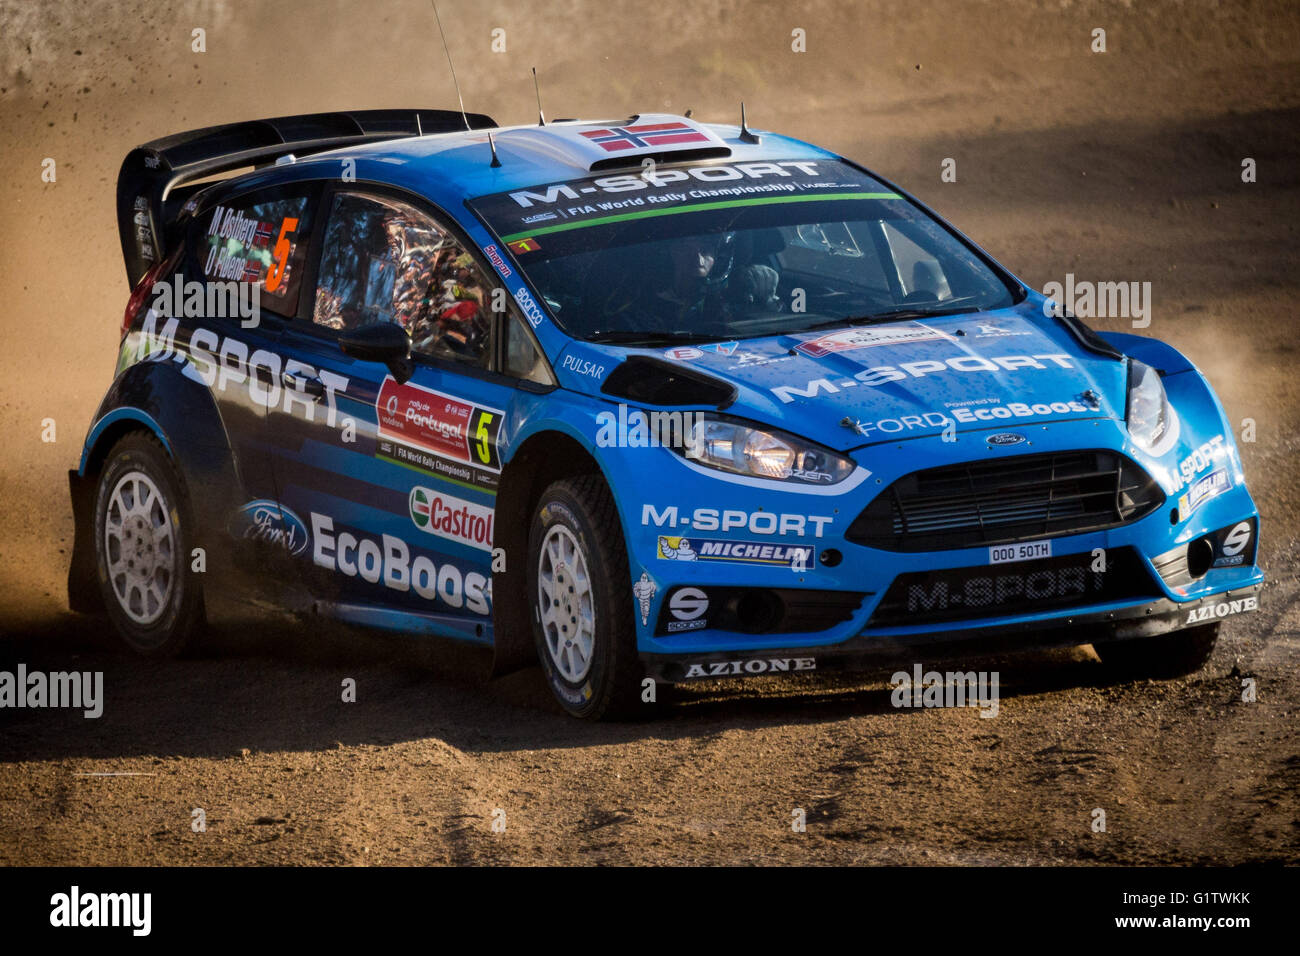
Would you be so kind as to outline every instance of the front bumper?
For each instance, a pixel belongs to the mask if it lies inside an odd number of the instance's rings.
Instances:
[[[868,502],[900,475],[964,457],[1007,454],[961,436],[956,447],[934,436],[853,453],[868,477],[853,489],[817,493],[756,490],[688,470],[666,449],[654,490],[646,488],[644,476],[612,463],[611,485],[647,491],[621,497],[622,518],[634,579],[646,573],[652,598],[637,609],[638,649],[653,673],[677,673],[665,662],[750,660],[788,653],[828,661],[875,653],[912,652],[951,643],[963,651],[977,644],[1018,648],[1090,643],[1099,627],[1104,636],[1142,636],[1187,626],[1192,610],[1253,595],[1264,575],[1255,563],[1260,527],[1235,454],[1225,442],[1222,457],[1208,467],[1227,469],[1231,479],[1226,489],[1185,514],[1178,506],[1181,491],[1169,473],[1199,436],[1186,426],[1186,443],[1157,462],[1129,445],[1122,423],[1098,419],[1036,425],[1032,434],[1033,452],[1109,447],[1129,456],[1158,480],[1167,502],[1156,511],[1119,527],[1050,538],[1052,558],[1129,555],[1143,582],[1140,588],[1100,592],[1052,607],[976,607],[943,620],[878,615],[892,583],[903,577],[1002,567],[1034,569],[1038,562],[992,566],[988,546],[914,552],[883,551],[847,540],[846,531]],[[746,589],[788,593],[807,591],[805,604],[820,601],[826,623],[775,632],[733,627],[734,615],[712,613]],[[1254,540],[1236,566],[1219,565],[1192,580],[1164,577],[1154,561],[1204,536],[1237,526],[1250,521]],[[799,546],[808,550],[807,568],[703,560],[718,538],[772,546],[773,559],[786,555],[778,546]],[[661,541],[678,548],[688,536],[700,560],[666,560]],[[822,559],[829,551],[842,557],[832,565]],[[684,625],[667,626],[679,609]],[[786,522],[803,530],[785,535]],[[726,528],[727,515],[735,516],[734,530]],[[805,608],[801,621],[818,619]],[[702,607],[708,598],[708,615],[691,610]]]
[[[1206,624],[1259,609],[1261,582],[1184,603],[1165,598],[1142,604],[1034,620],[920,633],[864,633],[837,644],[818,646],[790,646],[681,655],[641,654],[648,677],[667,682],[834,670],[861,670],[889,662],[943,659],[1076,646],[1100,640],[1139,639]]]

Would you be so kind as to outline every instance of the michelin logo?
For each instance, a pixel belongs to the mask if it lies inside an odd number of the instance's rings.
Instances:
[[[657,591],[657,587],[647,572],[643,572],[638,582],[634,582],[632,589],[639,606],[643,625],[648,625],[648,620],[650,609],[650,603]]]
[[[658,555],[660,559],[680,561],[719,561],[793,567],[803,570],[816,565],[815,549],[808,546],[795,546],[775,544],[768,542],[735,541],[716,539],[697,539],[694,543],[687,537],[659,536],[658,541]]]

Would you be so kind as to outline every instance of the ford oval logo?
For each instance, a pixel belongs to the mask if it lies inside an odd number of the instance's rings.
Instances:
[[[306,551],[309,541],[309,535],[305,525],[295,513],[273,501],[263,499],[250,502],[238,509],[231,518],[229,529],[231,534],[237,538],[267,542],[282,548],[290,554],[296,556]]]
[[[989,445],[1002,446],[1014,445],[1026,441],[1025,436],[1017,433],[1000,433],[989,436],[986,440]]]

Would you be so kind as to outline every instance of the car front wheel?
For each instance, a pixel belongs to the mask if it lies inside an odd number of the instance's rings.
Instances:
[[[627,716],[636,709],[644,671],[637,657],[628,564],[616,508],[608,489],[598,476],[584,476],[550,484],[537,503],[530,529],[528,586],[536,648],[550,688],[562,707],[574,716],[593,719]]]

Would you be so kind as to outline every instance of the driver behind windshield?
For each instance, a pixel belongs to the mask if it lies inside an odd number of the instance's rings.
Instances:
[[[716,328],[735,312],[780,311],[781,305],[777,293],[779,274],[769,266],[755,263],[736,269],[738,241],[735,231],[717,235],[690,236],[669,240],[666,244],[672,273],[665,278],[660,270],[649,269],[651,288],[637,298],[638,308],[653,325],[672,331],[698,331],[707,334],[710,327]]]

